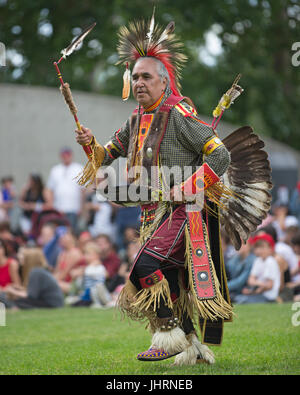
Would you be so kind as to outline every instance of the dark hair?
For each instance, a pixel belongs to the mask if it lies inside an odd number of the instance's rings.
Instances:
[[[1,183],[3,184],[8,181],[9,181],[13,182],[14,180],[15,179],[11,176],[6,176],[1,179]]]
[[[6,258],[7,257],[9,252],[7,246],[7,245],[3,239],[0,239],[0,248],[1,246],[4,250]]]
[[[291,239],[291,243],[294,245],[300,245],[300,231],[296,233]]]
[[[278,238],[277,233],[275,228],[270,224],[271,225],[265,225],[267,226],[258,229],[257,233],[262,231],[270,235],[273,239],[276,244],[278,240]]]
[[[109,244],[110,243],[112,246],[113,244],[111,238],[106,234],[102,233],[98,235],[95,237],[96,240],[100,238],[105,238]]]
[[[9,221],[3,221],[1,222],[0,223],[0,232],[6,231],[10,231],[10,225]]]
[[[39,196],[42,194],[44,187],[43,180],[42,182],[42,177],[38,174],[33,173],[29,175],[34,184],[34,188],[38,197]]]

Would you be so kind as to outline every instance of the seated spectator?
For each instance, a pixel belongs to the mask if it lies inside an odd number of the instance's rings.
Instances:
[[[23,211],[23,214],[20,220],[20,226],[23,233],[27,234],[30,232],[32,225],[32,214],[35,212],[40,212],[47,209],[51,208],[52,206],[49,195],[44,187],[42,179],[40,175],[34,174],[30,174],[29,180],[27,184],[23,189],[20,196],[19,201],[19,205]]]
[[[221,228],[221,238],[222,248],[224,259],[225,267],[227,262],[227,261],[237,254],[237,252],[234,247],[231,243],[230,239],[228,235],[223,228],[222,230]]]
[[[10,223],[7,221],[3,221],[5,222],[0,222],[0,238],[5,244],[5,245],[7,252],[7,256],[10,257],[15,257],[16,254],[18,250],[20,244],[24,244],[24,240],[19,236],[14,236],[11,231],[10,227]]]
[[[118,273],[118,272],[121,262],[119,257],[115,250],[114,250],[112,242],[108,235],[103,234],[98,236],[95,240],[98,245],[100,249],[100,258],[107,271],[108,275],[108,280],[112,280]]]
[[[291,214],[297,217],[298,221],[300,221],[300,181],[298,181],[296,186],[292,194],[290,199],[289,208],[291,212]]]
[[[294,216],[290,215],[289,208],[287,205],[283,204],[279,204],[277,205],[273,205],[272,209],[273,213],[273,219],[272,224],[275,229],[277,233],[277,237],[278,241],[282,241],[285,240],[286,236],[286,229],[292,226],[299,226],[298,219]]]
[[[13,209],[15,199],[16,197],[16,193],[14,185],[14,181],[13,177],[9,176],[2,178],[1,183],[2,203],[2,207],[5,209],[7,218],[10,218],[12,207]]]
[[[140,242],[137,240],[128,243],[126,253],[126,257],[125,261],[121,263],[117,276],[116,274],[111,281],[107,282],[107,287],[110,293],[114,292],[118,289],[117,293],[119,293],[128,278],[131,271],[134,260],[140,248]]]
[[[277,261],[274,257],[274,251],[275,243],[272,237],[267,234],[262,234],[256,236],[250,240],[254,247],[254,253],[257,257],[254,261],[246,287],[242,290],[242,294],[236,296],[234,301],[238,304],[253,303],[258,303],[275,302],[279,294],[280,282],[280,272]]]
[[[139,225],[140,211],[140,207],[119,207],[116,212],[115,218],[116,230],[117,237],[116,238],[116,242],[118,250],[121,250],[127,248],[124,244],[124,230],[129,227],[137,228]]]
[[[91,234],[87,231],[82,231],[78,237],[78,247],[81,251],[82,253],[84,250],[84,248],[87,243],[91,242],[93,238],[92,238]]]
[[[73,304],[73,306],[90,306],[94,302],[94,307],[98,307],[105,306],[110,300],[110,296],[105,286],[105,281],[107,276],[107,272],[104,266],[99,258],[100,250],[99,246],[93,242],[88,242],[84,248],[84,257],[87,265],[83,271],[83,293],[78,301]]]
[[[139,232],[136,227],[126,227],[124,231],[124,242],[126,246],[126,247],[132,242],[136,242],[139,237]]]
[[[284,242],[292,247],[292,241],[291,243],[292,238],[298,234],[300,228],[298,227],[300,226],[290,226],[286,229],[286,233],[285,237]]]
[[[9,221],[4,221],[0,222],[0,238],[6,240],[14,240],[14,236],[11,231],[10,226],[10,225]]]
[[[293,237],[291,241],[293,248],[294,251],[297,257],[298,263],[297,267],[294,268],[291,272],[291,281],[288,285],[288,286],[293,292],[293,300],[296,301],[300,301],[300,229],[297,234]]]
[[[2,194],[0,194],[0,222],[6,221],[7,220],[7,216],[6,205],[4,201],[3,200]]]
[[[0,239],[0,293],[5,292],[8,286],[21,286],[21,280],[19,274],[19,265],[17,261],[9,256],[6,244],[4,240]]]
[[[247,244],[243,244],[238,252],[238,253],[228,260],[226,264],[226,271],[228,275],[228,289],[232,300],[234,303],[234,297],[242,292],[242,289],[246,286],[252,267],[254,261],[256,257],[251,251],[251,245],[248,240]]]
[[[38,245],[42,248],[46,258],[52,272],[56,266],[58,259],[58,257],[62,249],[59,243],[60,237],[67,231],[66,227],[62,226],[58,226],[54,223],[47,223],[42,226],[40,234],[37,240]]]
[[[275,242],[275,258],[279,266],[281,277],[280,293],[279,297],[282,302],[292,300],[293,296],[292,293],[287,285],[291,282],[291,274],[298,266],[298,260],[296,255],[291,246],[286,243],[285,240],[277,241],[277,233],[273,225],[271,224],[260,229],[257,233],[259,235],[265,233],[269,234]]]
[[[60,286],[62,290],[65,294],[69,293],[71,286],[72,278],[70,274],[73,269],[78,266],[82,264],[82,260],[83,256],[80,250],[76,245],[76,240],[74,236],[70,230],[69,230],[61,236],[59,240],[61,251],[58,257],[57,263],[54,271],[54,275]]]
[[[20,309],[45,308],[51,308],[62,307],[64,304],[63,294],[60,289],[57,282],[50,272],[47,269],[48,267],[46,259],[41,249],[37,248],[21,248],[18,254],[19,261],[21,266],[22,280],[22,286],[15,287],[11,286],[7,291],[8,298],[13,301],[10,307],[16,307]]]
[[[137,229],[137,228],[129,226],[130,227],[126,227],[124,231],[124,244],[123,242],[124,247],[123,249],[119,249],[118,253],[119,257],[123,260],[126,260],[127,258],[127,247],[133,242],[135,243],[139,238],[139,232]]]
[[[111,203],[107,201],[99,201],[100,197],[94,194],[90,197],[90,201],[85,203],[85,209],[92,213],[91,218],[92,218],[91,222],[88,227],[88,229],[93,238],[94,238],[101,234],[107,234],[113,241],[115,236],[116,232],[115,226],[112,220],[113,209]]]
[[[70,227],[70,223],[67,218],[66,216],[56,210],[52,209],[46,209],[48,210],[44,210],[41,212],[34,212],[32,216],[32,228],[30,233],[28,237],[34,240],[38,239],[40,235],[42,227],[46,224],[50,224],[49,223],[53,224],[57,226],[64,226],[69,228]]]

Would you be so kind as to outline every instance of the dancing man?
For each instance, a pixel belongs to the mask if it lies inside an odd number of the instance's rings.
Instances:
[[[232,314],[220,241],[219,213],[222,196],[228,192],[220,178],[230,166],[230,153],[211,126],[201,120],[191,100],[180,94],[179,76],[185,57],[180,51],[182,47],[175,36],[173,21],[164,29],[155,25],[153,16],[149,22],[143,21],[135,22],[120,29],[118,51],[121,63],[125,65],[123,100],[129,97],[129,65],[133,66],[131,78],[132,91],[138,105],[130,117],[105,146],[100,145],[90,129],[83,127],[76,131],[78,144],[89,145],[93,151],[93,167],[108,166],[119,157],[126,157],[129,185],[147,186],[152,193],[148,201],[141,203],[141,219],[140,238],[142,245],[136,258],[128,281],[121,292],[118,302],[120,309],[133,319],[148,322],[152,337],[150,348],[138,354],[137,359],[145,361],[162,360],[176,355],[175,365],[191,365],[199,362],[214,363],[214,355],[206,344],[221,344],[224,321],[231,321]],[[80,179],[81,184],[92,182],[94,178],[90,163]],[[202,341],[198,339],[197,325],[200,329]]]

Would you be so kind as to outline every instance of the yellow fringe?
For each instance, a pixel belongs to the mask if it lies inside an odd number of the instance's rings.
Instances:
[[[225,201],[231,198],[235,198],[240,197],[241,199],[241,196],[233,191],[229,188],[225,186],[222,182],[218,182],[210,186],[205,190],[205,194],[208,199],[224,210],[227,210],[227,207],[223,204],[221,200],[225,200]]]
[[[98,143],[94,136],[92,143],[90,144],[91,150],[92,148],[92,153],[91,157],[85,166],[82,172],[77,176],[78,180],[77,179],[78,184],[82,186],[86,186],[86,187],[90,185],[95,181],[98,169],[99,169],[104,159],[105,155],[105,150],[103,146]]]
[[[185,230],[186,252],[185,251],[186,261],[185,263],[188,268],[189,276],[189,286],[190,288],[189,293],[190,301],[192,305],[194,310],[198,312],[202,318],[212,320],[217,320],[217,318],[226,319],[230,319],[232,315],[232,306],[228,304],[221,294],[220,290],[220,286],[213,264],[211,265],[212,269],[213,279],[215,286],[216,296],[214,299],[200,300],[198,297],[194,288],[193,279],[192,267],[193,263],[191,255],[192,251],[192,245],[189,232],[188,226],[186,224]],[[208,258],[211,260],[211,257]]]
[[[182,283],[181,273],[179,273],[180,279],[179,277],[179,282],[180,294],[178,299],[174,304],[174,316],[178,318],[180,323],[182,324],[183,322],[184,317],[185,313],[192,321],[192,322],[196,321],[194,319],[195,314],[194,307],[191,301],[189,290],[185,290]]]
[[[173,305],[171,299],[169,286],[168,282],[165,277],[162,280],[150,287],[140,290],[136,295],[136,301],[132,305],[133,308],[137,308],[142,311],[148,311],[151,307],[155,312],[159,306],[161,296],[167,306],[172,309]]]
[[[171,299],[169,285],[165,277],[161,281],[148,288],[137,291],[136,287],[128,280],[119,295],[117,304],[122,313],[126,315],[133,320],[142,322],[147,319],[151,322],[156,316],[156,311],[160,304],[160,300],[163,300],[166,305],[171,309],[174,307]]]

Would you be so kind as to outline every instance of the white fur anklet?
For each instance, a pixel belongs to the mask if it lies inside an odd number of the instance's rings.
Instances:
[[[198,355],[196,347],[193,345],[189,345],[186,349],[175,357],[175,360],[173,364],[174,366],[193,365],[195,365],[197,361],[197,355]]]
[[[198,361],[202,361],[211,364],[215,363],[214,355],[212,351],[205,345],[201,344],[197,337],[197,335],[193,333],[193,334],[187,336],[189,339],[189,346],[181,353],[176,356],[174,364],[175,366],[190,365],[195,365]],[[197,360],[197,357],[200,357],[200,359]]]
[[[187,339],[183,330],[178,327],[176,327],[167,331],[163,331],[157,330],[154,334],[152,338],[152,342],[151,346],[152,348],[161,349],[171,354],[174,354],[182,351],[189,347],[189,343]]]

